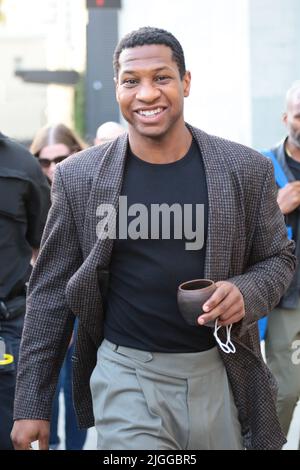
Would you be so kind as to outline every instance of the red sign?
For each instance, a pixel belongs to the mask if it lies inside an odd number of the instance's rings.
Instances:
[[[86,0],[86,4],[88,9],[93,8],[116,8],[120,9],[121,7],[121,0]]]

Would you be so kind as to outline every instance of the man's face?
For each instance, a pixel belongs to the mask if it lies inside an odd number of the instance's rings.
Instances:
[[[116,95],[122,114],[132,128],[141,136],[153,138],[158,138],[166,135],[171,128],[176,128],[176,124],[183,121],[183,100],[189,95],[190,85],[190,73],[186,72],[185,76],[181,79],[177,63],[173,60],[171,49],[164,45],[146,45],[139,47],[124,49],[120,55],[119,62],[119,73],[116,79]]]
[[[287,111],[284,115],[283,119],[287,127],[289,135],[289,138],[296,147],[300,149],[300,92],[299,96],[294,99],[289,103]]]

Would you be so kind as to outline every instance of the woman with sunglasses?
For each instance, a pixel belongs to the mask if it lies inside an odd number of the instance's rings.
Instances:
[[[58,124],[56,125],[43,127],[39,130],[34,138],[30,148],[31,153],[37,157],[41,166],[43,172],[46,176],[51,184],[53,179],[56,164],[59,163],[72,154],[82,150],[87,147],[85,143],[69,128],[63,124]]]
[[[84,149],[86,146],[81,140],[73,131],[63,124],[56,124],[58,125],[44,127],[38,131],[31,145],[30,150],[38,159],[42,170],[51,185],[56,165],[72,154]],[[65,446],[66,450],[81,450],[85,442],[87,431],[78,428],[73,405],[71,375],[72,367],[71,358],[73,353],[74,343],[74,339],[76,336],[76,322],[75,325],[75,330],[61,370],[52,410],[49,449],[58,449],[60,442],[58,433],[59,397],[60,391],[63,391],[65,406]]]

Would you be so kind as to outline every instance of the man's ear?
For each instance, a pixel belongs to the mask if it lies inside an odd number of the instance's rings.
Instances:
[[[188,71],[186,71],[182,80],[183,84],[184,97],[188,97],[190,93],[191,81],[191,73]]]
[[[118,83],[118,79],[115,77],[114,76],[115,89],[115,93],[117,102],[119,102],[118,91],[118,87],[119,87]]]
[[[284,112],[282,116],[282,120],[285,125],[287,125],[288,116],[286,112]]]

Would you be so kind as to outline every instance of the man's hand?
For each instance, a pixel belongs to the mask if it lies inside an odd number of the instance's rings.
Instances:
[[[39,450],[48,450],[49,446],[50,426],[50,422],[45,420],[29,420],[24,419],[20,420],[15,420],[13,428],[11,434],[11,439],[13,443],[15,450],[31,450],[31,443],[37,440],[39,441]]]
[[[224,326],[239,322],[245,315],[244,299],[239,289],[233,284],[227,281],[221,281],[216,283],[217,288],[210,298],[206,302],[203,307],[203,311],[206,312],[198,317],[198,324],[203,325],[210,321],[214,321],[218,317],[218,325]]]
[[[288,214],[295,210],[300,204],[300,181],[296,181],[289,183],[283,188],[278,191],[277,200],[279,206],[281,211],[284,215]]]

